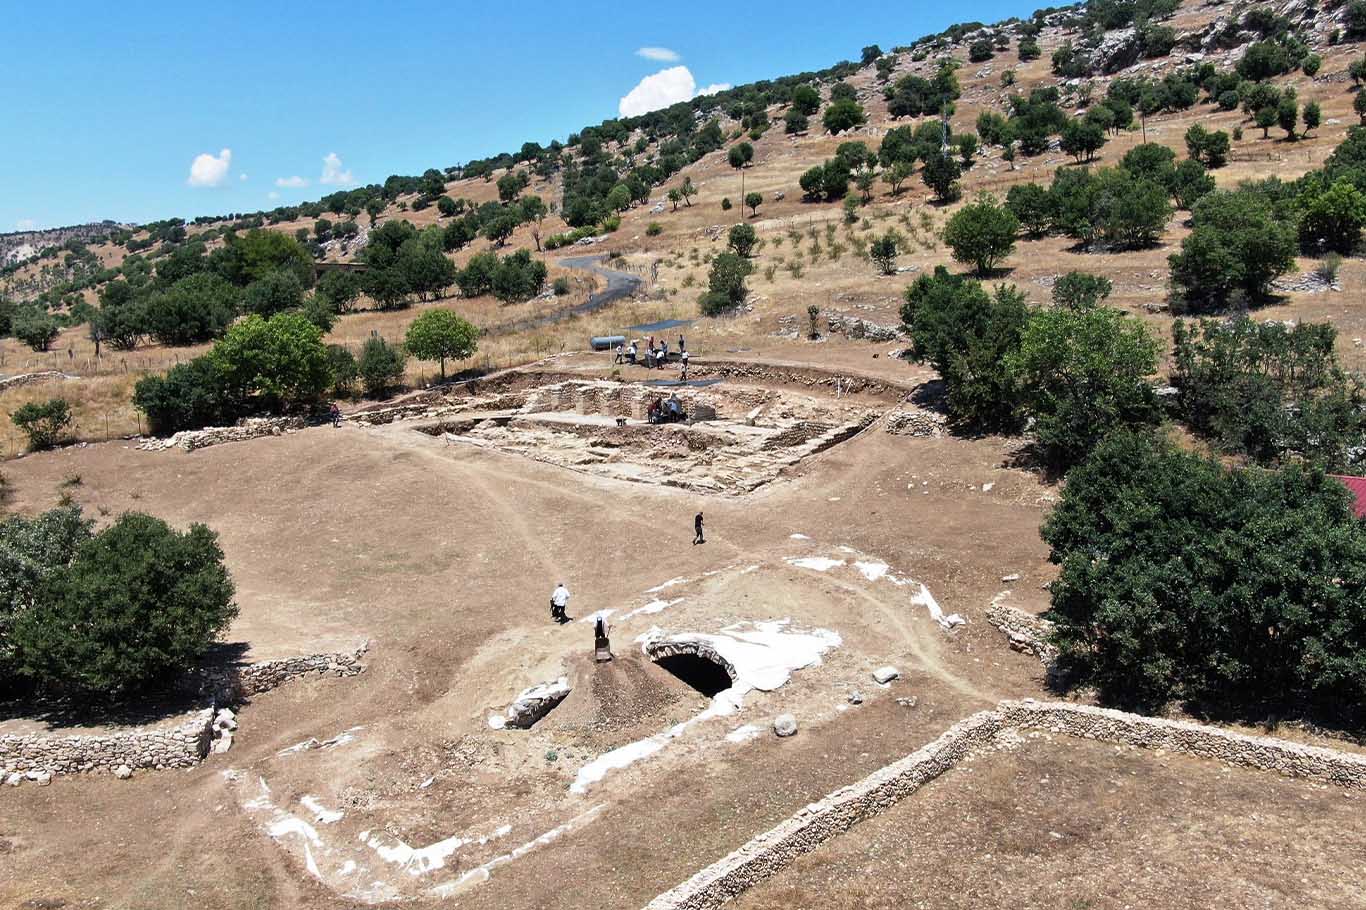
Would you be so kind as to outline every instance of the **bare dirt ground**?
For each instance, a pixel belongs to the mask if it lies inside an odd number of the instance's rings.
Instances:
[[[737,910],[798,910],[817,907],[906,908],[996,908],[1099,910],[1125,907],[1202,908],[1357,908],[1366,884],[1356,858],[1366,844],[1366,830],[1360,825],[1361,794],[1245,771],[1186,756],[1153,754],[1090,741],[1033,734],[1010,752],[988,752],[946,774],[889,811],[825,845],[734,901]]]

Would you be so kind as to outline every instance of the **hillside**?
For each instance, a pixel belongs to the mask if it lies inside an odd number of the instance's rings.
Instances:
[[[1299,69],[1264,80],[1321,106],[1321,125],[1288,142],[1278,129],[1265,139],[1249,112],[1222,109],[1204,91],[1188,108],[1162,109],[1109,137],[1088,168],[1117,166],[1125,153],[1147,140],[1186,158],[1185,131],[1194,124],[1231,133],[1241,128],[1224,165],[1209,171],[1219,188],[1271,177],[1289,181],[1321,166],[1356,120],[1350,65],[1362,55],[1348,35],[1348,5],[1328,11],[1293,1],[1264,7],[1188,3],[1152,27],[1168,30],[1169,52],[1147,59],[1135,28],[1103,29],[1103,16],[1134,16],[1095,5],[1038,13],[1032,20],[957,29],[893,50],[863,64],[743,87],[633,120],[609,121],[572,138],[448,171],[480,175],[438,180],[439,172],[335,194],[322,204],[179,227],[172,220],[97,243],[59,260],[32,261],[0,280],[0,290],[21,303],[38,295],[60,315],[77,301],[94,306],[133,248],[153,265],[173,247],[204,239],[207,253],[222,245],[224,231],[260,225],[307,239],[319,261],[358,261],[373,224],[404,219],[418,228],[447,231],[470,215],[443,216],[433,201],[439,194],[459,201],[462,211],[497,211],[499,178],[522,175],[523,197],[535,195],[552,211],[538,227],[543,240],[569,229],[564,208],[604,197],[584,196],[586,180],[606,166],[612,175],[668,175],[617,214],[621,226],[595,235],[590,251],[617,256],[651,281],[627,312],[596,314],[586,325],[544,324],[534,331],[499,335],[482,346],[476,366],[491,369],[582,346],[586,335],[658,318],[690,318],[724,231],[742,219],[756,229],[760,241],[743,318],[697,324],[698,344],[785,350],[784,356],[859,360],[858,347],[814,353],[794,337],[809,309],[854,315],[885,325],[897,324],[902,292],[908,280],[950,260],[941,234],[949,216],[984,191],[1003,199],[1011,187],[1031,182],[1047,185],[1057,168],[1077,166],[1059,147],[1056,134],[1042,152],[1003,160],[1003,147],[980,141],[961,180],[960,201],[942,204],[922,182],[919,167],[894,194],[881,167],[853,224],[846,224],[840,200],[814,201],[798,185],[803,172],[834,157],[842,143],[862,142],[874,153],[892,129],[915,128],[935,117],[892,116],[884,94],[910,75],[931,81],[945,59],[957,62],[959,89],[950,123],[954,138],[973,134],[983,112],[1008,113],[1011,97],[1056,87],[1067,115],[1084,115],[1117,82],[1194,73],[1196,67],[1229,72],[1262,34],[1244,23],[1250,11],[1268,11],[1267,34],[1288,29],[1321,61],[1312,78]],[[1078,245],[1072,237],[1023,235],[995,280],[1010,280],[1036,302],[1046,302],[1056,277],[1074,269],[1104,275],[1114,285],[1110,302],[1144,318],[1163,337],[1170,337],[1168,260],[1188,232],[1189,213],[1175,209],[1159,240],[1141,250]],[[65,328],[46,354],[9,339],[0,344],[0,369],[10,374],[57,367],[84,377],[73,395],[85,431],[127,433],[139,427],[127,402],[134,378],[203,350],[167,348],[145,340],[97,359],[85,327]],[[1319,260],[1297,256],[1298,273],[1278,279],[1268,319],[1334,321],[1339,355],[1350,369],[1361,366],[1361,319],[1345,303],[1361,288],[1357,261],[1346,259],[1336,279],[1340,292],[1310,278]],[[558,268],[563,251],[538,253],[533,221],[516,226],[503,247],[475,237],[445,254],[458,268],[492,245],[501,255],[520,249],[545,257],[551,277],[570,277],[568,296],[508,305],[486,297],[464,298],[453,304],[482,327],[515,326],[530,315],[567,311],[588,297],[595,280]],[[783,128],[793,86],[811,84],[820,88],[820,112],[829,108],[836,83],[851,87],[867,123],[832,136],[811,115],[809,128],[790,135]],[[395,338],[426,304],[395,311],[373,311],[375,303],[364,296],[333,329],[328,341],[353,345],[375,332]],[[903,235],[897,277],[882,277],[866,257],[873,239],[894,228]],[[318,218],[355,225],[353,237],[319,242]],[[671,205],[667,191],[689,179],[697,192],[685,204]],[[738,171],[727,155],[740,142],[750,142],[753,160]],[[1036,60],[1020,61],[1021,34],[1039,46]],[[756,215],[743,209],[742,190],[764,196]],[[1061,47],[1076,49],[1059,76],[1052,60]],[[41,393],[34,389],[8,393],[10,408]],[[986,43],[992,58],[970,63],[973,45]],[[600,158],[585,155],[585,140],[603,138]],[[716,129],[720,148],[699,145],[708,128]],[[409,383],[430,376],[410,363]],[[693,138],[679,146],[680,123]]]

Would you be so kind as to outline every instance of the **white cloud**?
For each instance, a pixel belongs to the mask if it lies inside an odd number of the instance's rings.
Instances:
[[[635,54],[646,59],[663,62],[675,62],[681,59],[680,55],[671,49],[662,47],[645,46],[636,50]]]
[[[17,230],[24,231],[34,230],[37,226],[37,223],[35,219],[27,218],[17,220],[16,225]]]
[[[276,187],[293,189],[307,187],[310,182],[305,178],[295,175],[295,176],[276,178],[275,183]]]
[[[637,116],[706,94],[710,94],[730,88],[729,84],[712,84],[698,92],[694,76],[687,67],[681,65],[665,69],[645,77],[619,101],[619,114],[625,117]]]
[[[218,156],[207,153],[197,155],[192,162],[187,184],[193,187],[213,187],[221,185],[227,177],[231,162],[232,153],[230,149],[223,148]]]
[[[715,94],[733,88],[733,85],[729,83],[717,83],[706,86],[695,93],[695,97]]]
[[[343,169],[342,161],[334,151],[323,157],[323,169],[319,181],[323,185],[332,185],[351,186],[357,183],[351,171]]]
[[[273,190],[267,193],[267,198],[273,200],[278,199],[280,196],[279,192]]]

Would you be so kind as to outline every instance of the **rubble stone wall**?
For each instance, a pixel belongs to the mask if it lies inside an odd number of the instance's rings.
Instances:
[[[224,443],[241,441],[268,436],[277,436],[303,428],[306,424],[301,417],[271,417],[267,418],[247,418],[237,425],[228,427],[215,427],[181,431],[166,439],[152,439],[141,444],[139,448],[150,451],[157,451],[173,448],[181,448],[187,452]]]
[[[913,390],[894,383],[867,377],[826,372],[821,370],[727,361],[699,362],[690,364],[689,371],[691,378],[714,377],[733,378],[764,383],[784,383],[834,393],[837,380],[842,393],[858,393],[881,397],[893,397],[900,400]]]
[[[132,770],[194,767],[208,752],[213,736],[214,705],[196,711],[186,722],[171,728],[145,726],[106,734],[88,735],[12,734],[0,736],[0,782],[15,774],[49,775],[88,772],[111,772],[123,765]],[[291,679],[310,675],[343,677],[356,675],[364,669],[360,661],[369,644],[350,652],[318,654],[260,662],[210,677],[205,687],[218,704],[267,691]]]
[[[1034,655],[1046,666],[1051,665],[1058,656],[1057,649],[1047,641],[1052,629],[1052,623],[1040,617],[1017,608],[994,602],[987,611],[986,616],[989,623],[1007,636],[1012,649]]]
[[[944,773],[971,752],[988,747],[999,732],[1016,727],[1039,729],[1074,737],[1177,752],[1256,769],[1358,789],[1366,789],[1366,756],[1267,737],[1248,735],[1196,723],[1154,718],[1090,706],[1027,700],[1001,702],[994,710],[979,712],[952,726],[933,742],[806,807],[672,889],[654,898],[644,910],[710,910],[718,907],[864,819],[877,815]]]
[[[80,378],[54,370],[46,370],[0,378],[0,392],[41,382],[72,379]]]
[[[136,769],[186,768],[196,766],[207,753],[212,736],[213,708],[205,708],[177,727],[165,729],[140,729],[97,735],[77,735],[59,736],[32,734],[0,736],[0,778],[8,778],[11,774],[32,772],[51,774],[90,772],[111,773],[120,766]]]

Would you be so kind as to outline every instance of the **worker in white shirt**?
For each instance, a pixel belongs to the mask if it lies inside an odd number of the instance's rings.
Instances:
[[[570,598],[570,592],[561,581],[551,594],[551,618],[560,623],[564,623],[569,621],[565,611]]]

